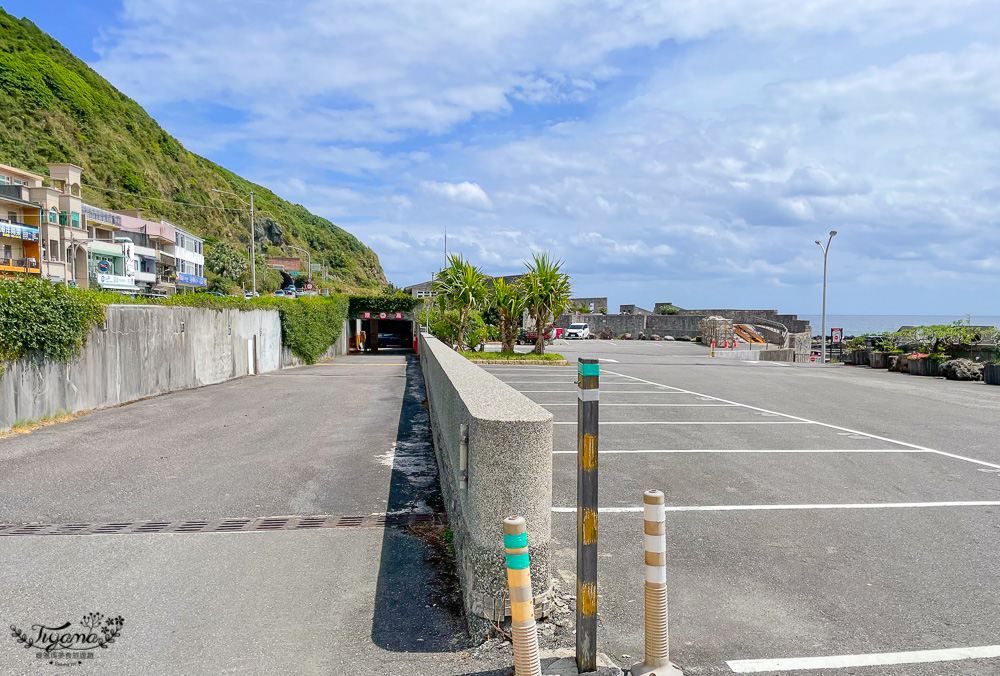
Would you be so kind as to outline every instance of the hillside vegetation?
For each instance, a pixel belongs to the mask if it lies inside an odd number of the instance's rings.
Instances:
[[[149,219],[164,218],[205,237],[215,237],[241,252],[249,246],[248,216],[244,213],[186,206],[179,203],[240,207],[234,199],[210,192],[214,187],[246,196],[252,189],[261,218],[257,226],[258,246],[269,255],[298,255],[282,245],[291,244],[312,250],[312,263],[326,263],[336,288],[344,290],[378,289],[386,281],[376,254],[350,234],[331,223],[212,162],[190,152],[164,130],[144,110],[26,18],[18,20],[0,9],[0,162],[45,175],[47,162],[70,162],[84,167],[84,184],[101,188],[83,187],[84,201],[108,209],[140,208]]]

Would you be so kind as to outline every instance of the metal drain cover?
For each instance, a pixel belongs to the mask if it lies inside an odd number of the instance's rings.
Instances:
[[[371,528],[404,527],[421,524],[446,524],[445,514],[377,514],[366,516],[301,516],[263,517],[251,519],[238,519],[175,521],[145,521],[102,523],[40,524],[0,524],[0,537],[40,535],[97,535],[163,533],[214,533],[298,530],[332,528]]]

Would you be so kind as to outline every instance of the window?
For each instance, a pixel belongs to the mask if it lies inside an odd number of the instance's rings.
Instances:
[[[72,215],[72,226],[77,228],[81,227],[80,224],[80,214],[75,211]]]
[[[10,183],[10,179],[9,177],[4,175],[0,175],[0,185],[9,185]]]
[[[18,222],[18,216],[17,212],[8,211],[7,214],[7,219],[12,222]]]
[[[49,245],[48,252],[49,260],[54,261],[59,261],[59,255],[58,240],[49,240]]]
[[[48,222],[51,224],[59,224],[59,212],[53,208],[48,213]]]
[[[26,183],[20,179],[16,178],[13,178],[13,181],[12,181],[14,185],[26,185]]]

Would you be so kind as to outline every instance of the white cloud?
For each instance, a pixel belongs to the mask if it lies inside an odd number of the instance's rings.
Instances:
[[[420,185],[425,192],[446,198],[457,204],[478,210],[491,210],[493,206],[491,201],[487,194],[478,184],[467,181],[456,183],[429,181],[423,181]]]

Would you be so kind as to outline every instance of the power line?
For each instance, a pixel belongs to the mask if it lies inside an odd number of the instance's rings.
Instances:
[[[232,208],[183,202],[133,193],[134,192],[123,191],[86,184],[81,184],[85,187],[100,191],[121,194],[147,200],[163,202],[206,209],[213,209],[225,211],[247,212],[249,209],[237,208]]]

